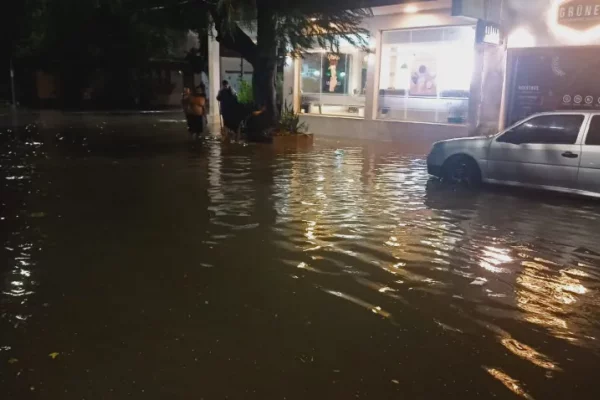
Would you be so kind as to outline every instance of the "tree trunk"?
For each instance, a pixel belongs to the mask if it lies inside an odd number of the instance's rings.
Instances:
[[[275,95],[275,85],[276,67],[275,62],[269,62],[269,60],[262,60],[254,65],[252,80],[253,95],[255,104],[260,108],[264,108],[267,115],[270,121],[275,122],[277,118],[276,102]]]
[[[262,7],[257,3],[257,54],[253,64],[253,91],[254,101],[258,107],[265,108],[265,112],[270,122],[274,125],[277,120],[278,115],[276,107],[275,83],[277,60],[277,46],[276,33],[277,19],[275,13],[268,7]]]
[[[221,9],[215,5],[208,6],[218,35],[216,39],[228,48],[239,52],[253,67],[253,98],[255,104],[260,108],[264,108],[267,119],[272,126],[277,122],[278,114],[276,103],[276,81],[278,41],[276,37],[277,27],[277,16],[268,0],[256,0],[257,18],[257,38],[256,45],[240,27],[236,25],[232,32],[223,31],[222,27],[225,19]]]

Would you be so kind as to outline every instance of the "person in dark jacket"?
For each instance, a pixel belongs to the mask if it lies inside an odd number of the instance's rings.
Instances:
[[[236,93],[230,86],[228,81],[224,80],[222,83],[222,87],[218,94],[217,99],[220,104],[220,112],[223,118],[224,126],[231,131],[237,132],[241,119],[237,114],[239,114],[239,104]]]

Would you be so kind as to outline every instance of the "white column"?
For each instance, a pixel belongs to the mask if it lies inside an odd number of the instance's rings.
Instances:
[[[500,131],[506,129],[507,103],[508,99],[507,94],[509,78],[510,78],[509,73],[511,72],[508,67],[513,65],[512,58],[508,52],[506,44],[504,46],[504,50],[506,53],[504,68],[503,80],[501,99],[501,104],[499,116],[498,127]]]
[[[284,106],[286,103],[288,107],[294,107],[294,82],[295,64],[295,60],[288,56],[286,59],[286,63],[284,67],[283,78],[283,92],[282,94],[284,102]]]
[[[365,98],[365,113],[364,120],[372,120],[377,118],[379,83],[381,66],[382,36],[381,31],[371,32],[371,36],[375,41],[375,47],[374,52],[368,55],[367,72],[367,80]]]
[[[221,79],[220,72],[220,52],[219,43],[216,39],[217,32],[213,27],[212,34],[208,35],[208,66],[209,72],[208,77],[209,83],[208,87],[210,107],[210,113],[208,117],[208,122],[214,124],[220,124],[219,106],[216,98],[220,89],[220,83]]]
[[[301,58],[295,58],[293,62],[294,69],[293,72],[293,105],[295,113],[300,113],[301,101],[301,83],[300,79],[301,75]]]
[[[360,95],[362,89],[361,84],[362,78],[363,54],[359,52],[357,52],[351,55],[352,62],[351,60],[349,86],[349,94],[354,95],[356,89],[357,94]]]

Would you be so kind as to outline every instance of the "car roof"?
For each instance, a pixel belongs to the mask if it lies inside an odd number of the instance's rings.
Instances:
[[[531,115],[541,115],[570,114],[600,114],[600,110],[591,110],[581,109],[579,110],[557,110],[553,111],[541,112],[533,114]]]

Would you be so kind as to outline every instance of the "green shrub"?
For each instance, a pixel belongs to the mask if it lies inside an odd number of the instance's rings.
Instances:
[[[305,133],[308,129],[308,125],[304,122],[300,122],[300,115],[294,112],[293,107],[285,102],[281,111],[281,114],[279,122],[279,130],[283,133],[296,134]]]
[[[239,90],[237,96],[239,103],[246,105],[253,104],[253,93],[252,84],[244,80],[240,79],[239,82]]]

